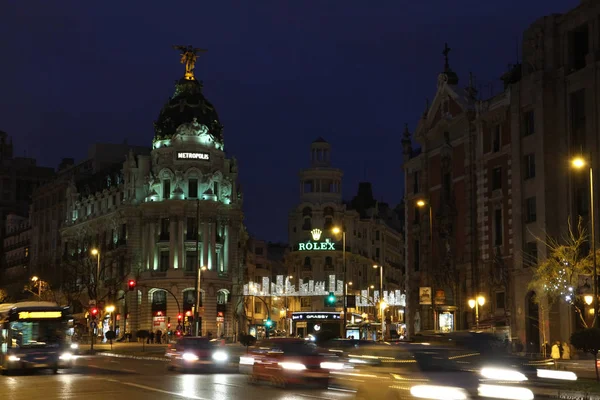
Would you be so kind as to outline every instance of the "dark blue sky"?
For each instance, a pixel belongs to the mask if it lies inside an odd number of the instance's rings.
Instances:
[[[205,95],[215,106],[225,127],[225,143],[228,154],[238,157],[245,196],[246,222],[251,233],[266,240],[286,240],[288,211],[298,202],[298,170],[307,166],[310,142],[321,135],[333,145],[333,164],[344,169],[344,197],[350,198],[364,178],[373,182],[375,197],[396,205],[403,195],[400,136],[406,121],[412,132],[425,106],[425,98],[434,96],[437,75],[443,68],[442,45],[447,41],[452,49],[449,62],[465,83],[470,70],[476,75],[478,84],[487,85],[493,81],[500,90],[498,78],[516,58],[516,42],[527,25],[543,15],[565,11],[579,4],[579,0],[440,1],[273,0],[169,2],[149,1],[108,1],[100,2],[30,0],[25,2],[4,2],[0,23],[0,128],[13,136],[17,154],[37,157],[42,165],[56,166],[62,157],[83,158],[92,142],[123,142],[150,146],[153,136],[153,121],[173,90],[173,84],[184,72],[172,44],[190,44],[210,50],[197,63],[196,75],[205,82]]]

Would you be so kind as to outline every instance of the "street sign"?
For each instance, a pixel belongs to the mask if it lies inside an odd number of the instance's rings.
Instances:
[[[96,300],[89,300],[88,305],[91,307],[96,306]]]

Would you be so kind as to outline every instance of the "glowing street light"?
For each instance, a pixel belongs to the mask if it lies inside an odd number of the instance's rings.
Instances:
[[[594,305],[594,310],[598,310],[598,287],[597,264],[596,250],[595,231],[595,216],[594,209],[595,205],[594,200],[594,184],[592,162],[580,156],[572,159],[571,162],[572,167],[576,169],[582,169],[585,167],[589,167],[590,207],[591,238],[593,261],[593,297],[592,301]],[[594,318],[592,323],[593,327],[597,327],[597,313],[594,311]],[[589,306],[592,303],[588,303]]]
[[[585,295],[584,298],[584,300],[587,305],[591,305],[593,301],[593,296],[589,295]]]
[[[344,313],[343,322],[343,326],[344,338],[346,338],[347,330],[347,279],[346,256],[346,232],[344,226],[340,227],[333,227],[332,231],[335,235],[342,233],[342,246],[343,268],[343,280],[344,284],[343,289],[344,287],[343,300],[343,315]]]
[[[475,308],[476,325],[476,329],[480,328],[479,327],[479,307],[484,305],[485,303],[485,299],[483,296],[479,296],[475,299],[470,299],[468,300],[468,304],[471,309]]]

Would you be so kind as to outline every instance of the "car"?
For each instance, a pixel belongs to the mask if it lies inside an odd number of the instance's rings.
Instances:
[[[343,364],[338,361],[336,357],[331,357],[312,343],[302,339],[292,338],[271,338],[258,343],[249,350],[248,355],[240,359],[240,364],[251,365],[249,376],[249,383],[254,384],[267,381],[277,387],[283,388],[293,385],[301,384],[327,388],[329,384],[330,373],[331,369],[343,368]]]
[[[220,341],[216,341],[205,337],[199,337],[187,336],[180,339],[174,344],[169,345],[166,354],[169,359],[168,370],[180,370],[186,372],[202,370],[206,371],[219,370],[226,368],[229,364],[229,355],[224,346],[222,346]]]

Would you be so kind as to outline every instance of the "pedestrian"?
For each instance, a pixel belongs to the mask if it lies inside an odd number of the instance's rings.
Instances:
[[[570,348],[568,343],[567,342],[563,342],[562,347],[563,350],[562,359],[567,360],[571,359],[570,358]]]
[[[557,361],[561,358],[560,349],[560,342],[558,341],[556,341],[552,347],[551,352],[551,357],[554,361],[555,365],[556,368],[557,366]]]
[[[161,344],[162,332],[161,330],[157,330],[156,333],[156,342],[157,344]]]

